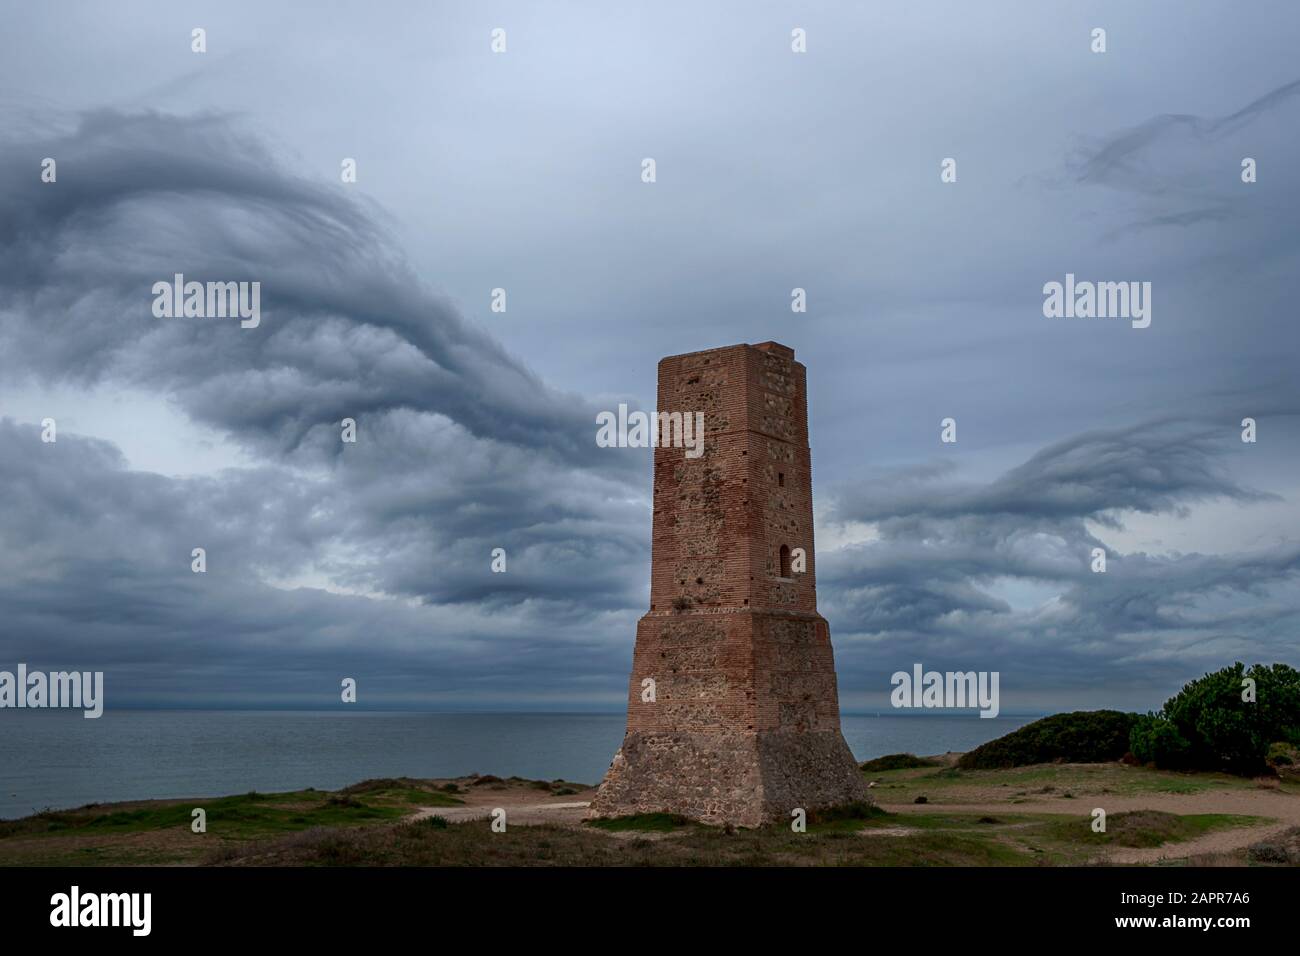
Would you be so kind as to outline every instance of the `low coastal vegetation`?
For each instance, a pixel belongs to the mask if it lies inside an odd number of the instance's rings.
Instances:
[[[1138,715],[1109,710],[1057,714],[1039,720],[964,754],[957,762],[961,769],[988,769],[1014,767],[1058,761],[1073,763],[1087,763],[1120,760],[1129,749],[1129,735]]]
[[[1108,710],[1070,712],[1046,717],[962,755],[956,765],[963,770],[1010,768],[1054,762],[1095,763],[1123,760],[1171,770],[1222,771],[1243,776],[1300,772],[1300,671],[1285,664],[1257,665],[1247,668],[1237,663],[1188,683],[1157,712],[1139,714]],[[891,755],[863,765],[864,771],[901,769],[913,755]]]
[[[454,806],[464,802],[447,792],[426,788],[419,781],[407,779],[366,781],[336,792],[308,790],[268,794],[256,793],[181,801],[169,800],[90,805],[68,810],[45,810],[17,820],[0,820],[0,861],[6,861],[4,847],[21,844],[26,837],[59,837],[48,845],[76,848],[48,862],[70,864],[101,855],[119,856],[110,846],[122,849],[121,858],[112,862],[149,862],[148,835],[163,833],[192,834],[197,846],[205,835],[192,833],[193,809],[202,808],[208,832],[220,833],[224,839],[247,840],[317,827],[341,828],[397,821],[410,815],[415,807]],[[177,862],[187,861],[191,854],[179,845]]]
[[[1225,770],[1247,776],[1294,765],[1293,750],[1300,745],[1300,671],[1283,664],[1255,665],[1247,669],[1240,662],[1188,683],[1158,711],[1137,718],[1131,734],[1131,749],[1136,760],[1169,769]]]
[[[1255,826],[1263,821],[1254,816],[1235,816],[1227,814],[1197,814],[1181,816],[1163,811],[1141,810],[1113,814],[1108,817],[1106,831],[1092,832],[1089,820],[1059,819],[1051,822],[1047,827],[1065,840],[1077,837],[1105,846],[1113,845],[1131,848],[1153,848],[1194,838],[1216,830],[1240,826]]]
[[[866,773],[872,773],[893,770],[940,766],[942,762],[933,758],[919,757],[910,753],[902,753],[887,755],[864,762],[861,766],[861,770]]]

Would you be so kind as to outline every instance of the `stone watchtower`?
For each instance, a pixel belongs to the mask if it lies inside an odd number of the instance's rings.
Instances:
[[[827,622],[817,613],[805,370],[788,347],[767,341],[669,357],[659,363],[658,412],[704,413],[706,441],[703,455],[692,459],[682,447],[657,447],[654,456],[654,507],[650,610],[638,623],[630,687],[626,735],[592,803],[589,816],[606,817],[649,812],[675,812],[706,823],[750,826],[790,819],[793,808],[809,810],[869,799],[865,782],[841,734],[835,672]]]

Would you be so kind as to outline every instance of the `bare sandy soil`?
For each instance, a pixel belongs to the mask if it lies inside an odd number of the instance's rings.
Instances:
[[[522,801],[518,797],[527,795],[509,795],[503,793],[485,797],[463,806],[453,807],[421,808],[410,818],[416,820],[432,816],[440,816],[452,823],[464,822],[469,820],[488,818],[497,807],[505,810],[507,824],[528,825],[546,823],[580,824],[590,802],[590,796],[577,803],[570,798],[539,802],[535,800]]]
[[[580,825],[587,808],[595,793],[595,788],[573,785],[575,792],[552,796],[517,781],[494,780],[490,783],[478,783],[475,778],[458,778],[455,782],[459,788],[454,795],[464,803],[458,806],[420,807],[409,819],[417,820],[437,815],[452,823],[488,818],[496,808],[505,809],[507,824],[530,825],[548,823]]]

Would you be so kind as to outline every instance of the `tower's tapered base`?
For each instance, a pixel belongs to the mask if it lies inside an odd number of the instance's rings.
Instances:
[[[673,813],[704,823],[753,827],[768,823],[788,822],[795,808],[811,811],[856,802],[870,802],[863,777],[838,729],[821,732],[789,733],[778,731],[751,733],[628,733],[592,803],[588,816],[609,817],[658,812]]]
[[[742,609],[721,614],[652,612],[639,620],[629,698],[628,731],[588,812],[589,817],[610,817],[659,812],[678,814],[701,822],[749,827],[790,820],[792,809],[812,810],[871,800],[864,779],[840,731],[833,657],[826,622],[816,613]],[[649,677],[655,685],[654,700],[646,699],[643,682]]]

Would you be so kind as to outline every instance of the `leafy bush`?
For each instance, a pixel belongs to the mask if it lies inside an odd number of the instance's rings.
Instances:
[[[1152,763],[1167,769],[1182,769],[1189,766],[1190,744],[1177,730],[1171,722],[1151,713],[1138,718],[1130,732],[1130,747],[1138,762],[1143,764]]]
[[[1247,858],[1249,862],[1271,864],[1288,864],[1288,855],[1285,847],[1275,843],[1261,842],[1250,846],[1247,850]]]
[[[1267,763],[1276,768],[1290,767],[1296,764],[1296,748],[1285,742],[1276,742],[1270,746],[1266,757]]]
[[[902,769],[912,769],[926,767],[938,766],[940,762],[930,759],[922,758],[910,753],[898,753],[875,758],[859,765],[861,770],[868,773]]]
[[[1292,827],[1267,841],[1252,844],[1247,850],[1247,860],[1252,863],[1269,864],[1300,865],[1300,827]]]
[[[1130,732],[1139,715],[1110,710],[1063,713],[1046,717],[964,754],[957,762],[962,769],[995,769],[1058,761],[1077,763],[1106,762],[1120,759],[1129,748]]]
[[[1270,745],[1279,742],[1300,743],[1300,671],[1283,664],[1244,666],[1239,662],[1186,684],[1180,692],[1165,703],[1161,713],[1149,715],[1135,729],[1131,743],[1135,755],[1158,766],[1227,771],[1245,775],[1264,770]],[[1255,683],[1255,700],[1244,700],[1243,680],[1250,677]]]

